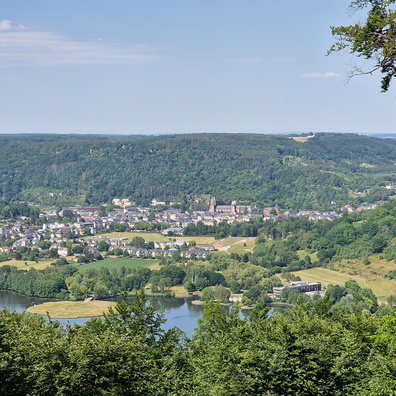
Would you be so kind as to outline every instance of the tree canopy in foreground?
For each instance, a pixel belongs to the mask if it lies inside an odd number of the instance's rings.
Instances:
[[[392,79],[396,74],[396,11],[392,6],[396,0],[359,0],[351,2],[349,8],[354,11],[367,10],[366,20],[347,26],[331,27],[332,33],[336,38],[336,42],[330,48],[329,53],[335,52],[349,48],[350,53],[366,59],[374,61],[374,65],[367,69],[355,65],[350,76],[361,74],[371,74],[379,70],[383,75],[381,83],[382,92],[388,91]]]
[[[190,395],[211,396],[270,395],[274,396],[341,395],[387,396],[396,394],[396,343],[395,339],[396,323],[395,311],[389,309],[381,315],[371,315],[365,310],[350,310],[334,306],[330,296],[320,299],[299,302],[285,313],[268,316],[268,308],[258,307],[252,311],[247,319],[241,319],[236,308],[226,313],[216,302],[209,302],[192,338],[188,340],[177,327],[166,331],[162,329],[163,318],[140,292],[133,303],[128,303],[124,298],[106,317],[89,320],[86,324],[63,327],[57,322],[46,320],[42,317],[5,310],[0,311],[0,395],[170,395],[185,396]]]

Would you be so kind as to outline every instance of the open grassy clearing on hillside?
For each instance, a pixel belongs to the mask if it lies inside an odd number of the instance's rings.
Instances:
[[[354,276],[336,271],[324,268],[313,268],[305,270],[293,272],[294,275],[299,276],[303,280],[310,282],[320,282],[322,285],[322,287],[326,287],[330,284],[336,285],[337,284],[342,286],[346,281],[351,280],[356,280],[361,287],[367,287],[367,280],[363,278],[358,276]]]
[[[248,248],[252,246],[254,247],[255,239],[256,238],[248,237],[229,237],[218,240],[211,244],[214,245],[216,249],[222,250],[233,251],[232,249],[238,250],[244,252],[242,249]],[[246,247],[243,246],[244,243],[246,243]]]
[[[239,240],[238,242],[235,242],[231,244],[229,250],[228,248],[228,252],[233,253],[237,253],[241,255],[248,252],[252,252],[254,247],[255,247],[255,239],[257,238],[245,238],[242,240],[240,240],[242,238],[238,238]]]
[[[291,137],[291,139],[295,140],[297,142],[303,143],[307,142],[310,138],[314,137],[313,135],[311,136],[305,136]]]
[[[370,288],[377,297],[379,301],[385,303],[387,298],[396,292],[396,281],[384,278],[381,276],[364,277],[360,275],[356,275],[323,268],[313,268],[305,270],[293,272],[296,276],[300,276],[301,280],[312,282],[321,282],[322,286],[326,287],[331,284],[343,286],[346,281],[350,280],[354,280],[363,288]]]
[[[396,281],[385,278],[389,271],[396,270],[396,265],[394,261],[388,261],[380,257],[382,256],[380,255],[369,256],[370,264],[365,265],[362,260],[343,260],[334,264],[334,268],[341,272],[354,276],[356,275],[366,279],[368,287],[372,289],[373,291],[381,301],[385,301],[388,296],[396,294]]]
[[[103,260],[94,261],[86,264],[82,264],[77,266],[79,270],[96,269],[103,267],[105,267],[110,270],[115,269],[119,270],[121,267],[130,268],[135,268],[144,266],[145,267],[149,267],[153,269],[152,267],[156,265],[160,261],[153,259],[145,259],[127,258],[121,257],[123,258],[107,258]]]
[[[96,300],[90,301],[65,301],[49,302],[27,308],[27,312],[44,315],[48,315],[52,318],[69,318],[86,317],[101,316],[105,312],[107,312],[110,306],[115,306],[116,302]]]
[[[48,260],[35,262],[36,261],[29,261],[12,259],[6,261],[0,262],[0,266],[8,265],[17,267],[19,269],[24,270],[22,269],[29,270],[30,268],[34,268],[38,270],[41,270],[51,265],[52,262],[56,261],[56,259],[52,259]],[[25,263],[26,261],[27,265]]]
[[[374,279],[377,277],[381,277],[386,276],[388,272],[392,270],[396,270],[396,264],[393,260],[389,261],[382,259],[378,256],[370,256],[369,258],[370,264],[366,265],[360,260],[356,260],[346,259],[341,261],[334,264],[334,268],[342,272],[355,273],[360,275],[369,279]]]
[[[314,262],[318,261],[317,254],[317,252],[311,253],[309,253],[305,250],[297,250],[296,252],[300,259],[304,259],[307,255],[310,257],[312,262]]]

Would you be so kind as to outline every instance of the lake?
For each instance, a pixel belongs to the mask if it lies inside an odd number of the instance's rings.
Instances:
[[[197,325],[198,319],[202,316],[203,308],[204,307],[192,304],[191,299],[168,297],[150,297],[149,300],[159,309],[163,308],[165,317],[167,321],[163,326],[164,329],[169,329],[173,327],[178,327],[184,331],[188,337],[192,336],[194,329]],[[0,307],[4,306],[8,308],[12,311],[25,311],[28,307],[53,300],[25,296],[17,293],[6,291],[0,291]],[[75,319],[58,319],[60,322],[74,324],[72,323],[82,324],[88,319],[86,318],[79,318]]]
[[[173,327],[177,327],[184,331],[188,337],[191,337],[203,312],[203,305],[192,305],[192,300],[188,298],[162,297],[148,297],[148,300],[154,304],[158,310],[164,309],[164,315],[167,321],[162,326],[163,329],[167,330]],[[28,307],[54,300],[25,296],[14,292],[6,291],[0,291],[0,308],[4,306],[8,308],[12,311],[25,311]],[[55,319],[66,324],[83,324],[90,318],[77,318],[75,319]],[[247,311],[241,310],[239,314],[241,318],[245,318]],[[274,311],[272,307],[267,316],[271,316]],[[222,307],[226,312],[229,308],[227,306]],[[277,309],[281,309],[279,306]]]

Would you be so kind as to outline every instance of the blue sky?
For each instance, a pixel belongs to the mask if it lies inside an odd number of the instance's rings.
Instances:
[[[141,134],[220,132],[267,133],[326,131],[364,133],[396,133],[396,123],[392,120],[396,103],[394,86],[386,94],[380,93],[380,76],[359,76],[346,83],[352,59],[348,54],[325,56],[332,41],[330,26],[354,23],[359,17],[348,13],[348,0],[285,0],[276,2],[264,0],[139,0],[67,0],[2,0],[0,14],[0,133],[60,133]]]

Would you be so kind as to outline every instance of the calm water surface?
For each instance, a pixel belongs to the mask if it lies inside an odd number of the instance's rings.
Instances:
[[[168,321],[162,326],[166,330],[176,326],[186,332],[187,336],[191,337],[196,326],[198,319],[202,316],[203,308],[202,306],[193,305],[190,299],[166,297],[149,298],[149,300],[159,309],[163,308],[165,317]],[[0,307],[6,307],[13,311],[25,311],[28,307],[46,302],[52,300],[25,296],[20,294],[7,291],[0,291]],[[72,324],[75,323],[82,324],[89,319],[87,318],[79,318],[75,319],[59,319],[60,322]]]

